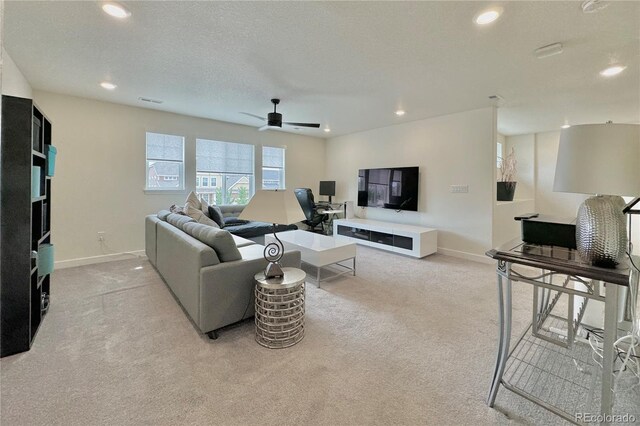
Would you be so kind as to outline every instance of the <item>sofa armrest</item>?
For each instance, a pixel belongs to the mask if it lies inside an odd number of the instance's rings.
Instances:
[[[148,259],[153,266],[156,266],[157,256],[157,235],[156,226],[160,219],[158,219],[157,215],[150,215],[145,217],[145,249],[146,255]]]
[[[254,275],[266,268],[267,262],[263,257],[253,257],[235,261],[222,263],[214,266],[202,268],[200,272],[200,304],[198,326],[203,333],[214,330],[221,327],[253,316],[254,312],[254,290],[255,284]],[[301,261],[301,255],[299,251],[291,251],[285,253],[281,261],[282,266],[289,267],[300,267]]]

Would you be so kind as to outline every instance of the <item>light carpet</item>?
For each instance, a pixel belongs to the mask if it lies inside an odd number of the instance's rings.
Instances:
[[[31,351],[1,360],[1,425],[179,425],[184,424],[261,425],[292,424],[329,425],[402,424],[411,425],[510,424],[564,424],[557,417],[502,388],[494,410],[485,405],[495,358],[497,335],[497,315],[494,266],[439,255],[415,259],[358,246],[357,277],[344,276],[323,284],[321,290],[307,282],[306,335],[295,347],[271,351],[256,344],[252,320],[221,330],[219,340],[212,341],[198,333],[148,260],[135,259],[60,270],[53,273],[51,307]],[[514,284],[514,331],[521,331],[530,317],[531,287]]]

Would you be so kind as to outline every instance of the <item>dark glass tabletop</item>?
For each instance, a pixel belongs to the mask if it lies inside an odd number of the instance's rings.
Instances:
[[[594,266],[581,260],[578,255],[576,250],[562,247],[543,245],[526,244],[519,239],[515,239],[497,248],[487,251],[486,255],[496,260],[514,263],[542,269],[553,270],[559,272],[607,282],[625,286],[628,286],[630,270],[626,261],[616,267],[611,269]]]

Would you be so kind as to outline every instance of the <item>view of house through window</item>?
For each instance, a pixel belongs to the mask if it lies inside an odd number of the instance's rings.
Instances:
[[[163,190],[172,189],[179,190],[184,188],[184,137],[146,132],[146,189],[151,190]]]
[[[196,193],[203,198],[210,204],[247,204],[255,192],[254,175],[254,146],[249,144],[230,143],[203,139],[196,139]]]
[[[264,146],[262,149],[262,189],[285,189],[285,148],[270,147]]]

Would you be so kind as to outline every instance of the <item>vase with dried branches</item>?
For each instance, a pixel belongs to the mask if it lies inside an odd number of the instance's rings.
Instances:
[[[510,153],[505,157],[499,157],[499,176],[497,184],[497,201],[513,201],[517,182],[515,181],[517,173],[517,162],[515,154],[515,150],[512,146]]]

